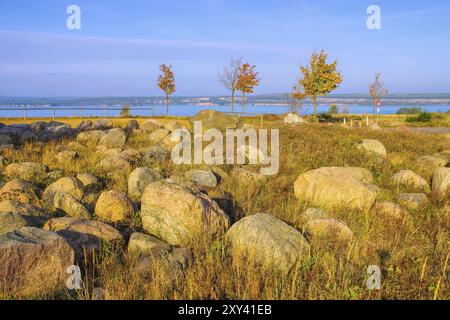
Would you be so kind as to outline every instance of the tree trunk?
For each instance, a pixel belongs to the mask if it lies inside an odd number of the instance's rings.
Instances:
[[[235,96],[235,90],[232,90],[231,93],[231,101],[232,113],[234,113]]]
[[[166,94],[166,114],[168,117],[169,113],[169,109],[170,99],[168,94]]]
[[[315,96],[312,97],[314,109],[314,118],[315,122],[318,122],[317,115],[317,97]]]
[[[243,91],[242,96],[242,112],[245,113],[245,94]]]

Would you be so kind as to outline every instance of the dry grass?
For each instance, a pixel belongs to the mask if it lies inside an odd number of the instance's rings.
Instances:
[[[232,261],[222,240],[198,239],[192,245],[195,258],[193,265],[182,275],[174,279],[155,267],[153,279],[145,281],[129,271],[132,263],[122,247],[105,246],[85,274],[85,289],[77,294],[43,295],[42,298],[60,298],[89,299],[92,288],[101,287],[106,289],[108,299],[450,299],[450,284],[448,263],[450,248],[450,221],[449,210],[444,210],[444,204],[431,203],[423,210],[412,212],[412,221],[396,224],[382,219],[371,213],[365,214],[347,210],[331,212],[332,216],[345,221],[356,236],[356,243],[347,247],[338,247],[329,243],[313,243],[311,255],[302,260],[292,273],[284,277],[260,268],[245,261]],[[429,179],[432,174],[417,166],[416,159],[420,156],[433,154],[450,148],[450,140],[444,137],[404,132],[374,131],[363,129],[348,130],[339,126],[311,125],[295,127],[281,126],[281,165],[279,175],[268,177],[259,182],[239,181],[231,175],[223,177],[220,188],[231,195],[243,216],[263,212],[271,213],[302,231],[305,223],[300,215],[308,204],[300,203],[294,197],[293,184],[298,175],[306,171],[325,166],[362,166],[371,170],[379,187],[381,200],[395,200],[398,192],[389,182],[389,178],[401,169],[411,169]],[[13,161],[34,161],[46,164],[53,169],[61,169],[68,175],[84,172],[96,173],[95,166],[100,157],[92,152],[83,153],[80,159],[70,164],[59,164],[54,161],[56,143],[41,146],[28,144],[19,152],[4,154]],[[353,144],[363,138],[378,139],[386,146],[392,165],[381,164],[354,148]],[[383,273],[382,291],[371,291],[366,288],[366,268],[371,265],[379,265]],[[176,166],[167,161],[163,167],[167,176],[184,172],[192,167]],[[108,187],[126,191],[126,175],[110,182]],[[148,147],[144,139],[134,138],[129,143],[129,147],[139,149]],[[265,122],[266,127],[280,127],[278,122]],[[117,120],[116,124],[123,125],[127,120]],[[133,230],[139,230],[139,224],[133,224]]]

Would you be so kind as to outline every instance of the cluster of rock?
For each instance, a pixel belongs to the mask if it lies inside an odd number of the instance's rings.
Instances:
[[[439,200],[448,200],[450,193],[450,168],[444,167],[448,162],[441,161],[433,176],[431,184],[413,171],[403,170],[391,178],[393,187],[415,193],[399,193],[397,202],[379,201],[374,176],[368,169],[356,167],[325,167],[302,173],[294,183],[294,192],[297,199],[312,206],[301,214],[305,222],[303,229],[299,230],[270,214],[260,213],[246,217],[234,223],[232,200],[220,191],[221,176],[227,174],[217,170],[190,170],[181,177],[167,177],[161,171],[149,166],[134,166],[143,158],[159,161],[166,161],[171,143],[170,133],[183,127],[175,121],[164,125],[154,120],[148,120],[141,124],[131,120],[125,128],[112,128],[112,123],[101,120],[96,122],[85,121],[76,129],[62,129],[68,127],[54,123],[31,124],[25,131],[23,127],[4,126],[0,130],[0,141],[10,142],[6,136],[20,139],[25,132],[30,131],[39,139],[64,132],[75,139],[59,151],[57,158],[61,161],[71,162],[82,153],[94,148],[104,156],[97,165],[97,170],[108,175],[112,172],[130,173],[127,178],[127,193],[106,189],[100,174],[80,173],[73,177],[58,176],[46,166],[31,162],[13,163],[3,167],[3,174],[8,180],[0,189],[0,291],[28,296],[32,296],[43,290],[54,290],[63,286],[67,278],[66,268],[90,258],[100,249],[103,242],[123,246],[131,257],[135,258],[132,270],[143,277],[151,277],[155,267],[173,277],[177,276],[190,265],[195,258],[190,248],[201,235],[211,239],[223,236],[235,261],[252,261],[285,274],[289,272],[309,256],[311,247],[319,240],[327,239],[330,243],[346,245],[355,241],[355,235],[345,222],[332,217],[328,212],[344,208],[366,213],[371,211],[395,221],[403,221],[410,216],[409,212],[423,208],[429,201],[428,194]],[[143,155],[139,150],[125,149],[128,138],[144,133],[154,146]],[[365,140],[358,144],[358,148],[381,159],[387,159],[387,151],[379,141]],[[220,117],[211,112],[204,112],[195,119],[207,119],[207,125],[238,126],[234,118]],[[231,172],[242,179],[257,181],[261,178],[241,168],[236,168]],[[143,229],[130,235],[121,228],[132,224],[136,219],[140,220]],[[296,123],[292,115],[288,120]]]

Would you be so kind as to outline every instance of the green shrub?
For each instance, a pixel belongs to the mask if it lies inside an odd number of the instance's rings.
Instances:
[[[407,114],[419,114],[423,112],[422,108],[414,107],[402,107],[404,108],[400,108],[397,112],[398,115]]]
[[[433,117],[431,113],[427,112],[422,112],[416,116],[412,117],[407,117],[405,121],[409,123],[420,122],[431,122]]]
[[[328,113],[328,114],[335,115],[339,113],[338,106],[337,108],[336,104],[332,104],[329,106]]]
[[[129,117],[131,116],[130,111],[130,106],[126,105],[124,106],[123,106],[121,111],[120,114],[121,117]]]

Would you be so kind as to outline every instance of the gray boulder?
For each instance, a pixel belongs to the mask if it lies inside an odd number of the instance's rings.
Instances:
[[[147,167],[142,167],[134,170],[130,175],[128,179],[128,193],[131,199],[136,201],[140,201],[142,195],[146,188],[149,184],[160,180],[163,178],[160,173],[154,170]]]

